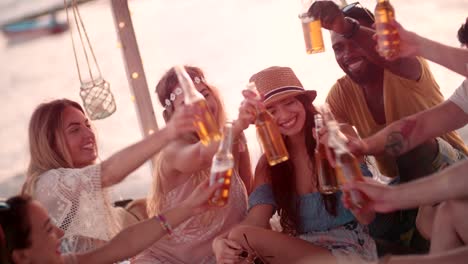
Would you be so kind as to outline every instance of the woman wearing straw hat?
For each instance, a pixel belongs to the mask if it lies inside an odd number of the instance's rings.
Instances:
[[[263,155],[256,166],[254,187],[249,199],[249,214],[242,224],[230,231],[229,238],[241,243],[244,248],[265,261],[273,263],[293,263],[313,260],[317,263],[336,263],[336,260],[376,260],[376,245],[364,226],[359,223],[369,224],[375,215],[348,211],[341,202],[341,192],[330,196],[321,195],[318,191],[316,174],[314,172],[314,151],[316,142],[312,134],[314,123],[314,114],[317,113],[312,103],[316,96],[316,91],[305,90],[291,68],[284,67],[270,67],[253,75],[249,80],[255,83],[262,98],[259,103],[250,91],[243,92],[245,98],[239,111],[251,114],[251,123],[255,121],[254,106],[261,102],[274,117],[287,147],[290,157],[288,161],[269,167]],[[283,230],[286,235],[269,230],[269,220],[277,209]],[[219,263],[231,263],[223,260],[224,252],[215,252]]]

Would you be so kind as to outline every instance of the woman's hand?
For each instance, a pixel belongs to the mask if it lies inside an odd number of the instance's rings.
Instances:
[[[213,241],[212,246],[213,251],[216,257],[217,264],[238,263],[241,258],[240,256],[243,250],[241,245],[235,241],[227,238],[219,237]]]
[[[224,183],[216,183],[209,187],[209,180],[207,179],[201,183],[197,186],[187,199],[182,204],[191,210],[192,210],[193,214],[198,214],[203,212],[210,208],[208,201],[213,195],[217,189],[219,189]]]
[[[183,105],[185,106],[178,107],[175,111],[173,115],[166,125],[166,129],[167,129],[169,134],[175,138],[176,138],[187,133],[194,132],[197,130],[194,124],[196,120],[195,118],[197,109],[195,107],[188,105]]]
[[[257,96],[253,91],[247,90],[243,90],[242,93],[245,99],[241,102],[241,106],[239,108],[238,118],[235,123],[236,123],[236,127],[237,125],[240,130],[245,130],[251,124],[255,123],[256,115],[256,107],[263,107],[262,103],[256,98]]]

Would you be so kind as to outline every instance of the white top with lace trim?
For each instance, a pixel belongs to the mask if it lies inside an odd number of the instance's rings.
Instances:
[[[44,205],[48,211],[51,219],[55,224],[65,232],[62,242],[62,252],[66,253],[71,252],[79,253],[88,251],[96,248],[104,242],[109,240],[121,229],[113,215],[113,210],[107,197],[106,190],[102,189],[101,182],[101,166],[97,164],[78,169],[74,168],[62,168],[50,170],[40,175],[36,184],[34,194],[34,198]]]

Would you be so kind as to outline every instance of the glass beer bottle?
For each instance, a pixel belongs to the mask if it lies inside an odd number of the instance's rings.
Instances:
[[[340,131],[338,123],[333,117],[328,107],[324,107],[324,117],[329,134],[328,143],[329,147],[333,148],[335,155],[335,173],[338,181],[341,185],[347,182],[358,181],[363,181],[364,179],[357,159],[349,150],[346,144],[348,140],[346,136]],[[367,202],[367,198],[360,192],[356,190],[349,191],[351,201],[355,207],[360,208]]]
[[[319,138],[318,131],[324,127],[322,115],[316,114],[314,117],[315,122],[316,136],[317,143],[315,151],[315,163],[318,179],[319,191],[324,194],[332,194],[338,191],[339,188],[334,168],[330,164],[326,156],[326,146],[322,143],[320,143]]]
[[[258,137],[259,137],[262,149],[270,166],[273,166],[289,159],[289,155],[284,142],[281,134],[273,118],[269,112],[257,106],[256,109],[256,119],[255,124],[257,132]],[[249,83],[247,88],[256,94],[258,99],[260,97],[254,83]]]
[[[298,15],[300,20],[301,20],[303,33],[306,49],[306,53],[309,54],[324,52],[325,50],[322,32],[321,20],[312,16],[308,13],[308,9],[309,9],[313,1],[307,0],[302,0],[302,8],[304,12]]]
[[[184,95],[184,103],[188,105],[195,105],[199,110],[199,114],[196,115],[195,125],[197,129],[197,133],[203,145],[209,145],[213,141],[219,141],[221,138],[221,134],[218,127],[217,123],[213,115],[209,109],[206,101],[202,94],[196,89],[194,84],[188,73],[186,71],[184,66],[177,65],[179,66],[175,66],[175,71],[177,75],[179,83],[183,91]]]
[[[377,0],[377,4],[375,8],[375,22],[376,32],[378,36],[378,45],[379,53],[387,59],[399,54],[399,50],[400,38],[398,32],[396,28],[390,25],[391,22],[395,20],[395,14],[393,6],[390,4],[389,0]]]
[[[233,138],[233,131],[232,122],[227,122],[224,127],[223,132],[223,136],[217,152],[213,157],[211,169],[210,174],[210,185],[217,183],[224,183],[218,190],[217,189],[209,201],[212,204],[218,206],[223,206],[227,204],[229,196],[231,182],[233,171],[234,164],[234,160],[232,152]]]

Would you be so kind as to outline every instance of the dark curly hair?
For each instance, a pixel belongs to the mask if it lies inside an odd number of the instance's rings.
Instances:
[[[467,16],[465,23],[461,25],[461,26],[458,31],[457,36],[460,43],[465,46],[468,46],[468,18]]]

